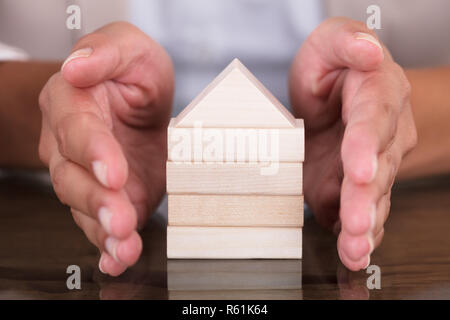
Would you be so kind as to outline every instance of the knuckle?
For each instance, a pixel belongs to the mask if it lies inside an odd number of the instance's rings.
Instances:
[[[390,192],[386,197],[386,207],[388,213],[391,207],[391,203]],[[387,216],[386,214],[386,218],[387,220]]]
[[[378,105],[377,109],[379,117],[384,120],[387,119],[387,120],[392,119],[392,117],[394,113],[394,109],[392,104],[388,102],[383,102]]]
[[[390,191],[395,180],[395,178],[400,161],[399,157],[394,155],[391,151],[387,150],[385,155],[386,167],[388,171],[385,177],[380,181],[379,190],[378,189],[380,195],[386,196]]]
[[[72,115],[71,123],[73,123],[73,126],[79,130],[88,130],[90,129],[93,122],[97,120],[97,116],[90,112],[79,112],[79,113]]]
[[[107,236],[107,234],[103,232],[99,232],[95,234],[95,238],[92,242],[99,250],[104,251],[105,249],[105,243]]]
[[[411,95],[412,89],[411,83],[410,82],[406,77],[402,69],[403,79],[403,93],[406,98],[409,99]]]
[[[404,130],[403,137],[403,147],[404,145],[403,152],[403,156],[407,154],[411,151],[417,146],[419,138],[415,123],[413,119],[411,114],[407,122],[406,129]]]
[[[347,32],[352,34],[356,32],[361,32],[370,34],[377,38],[376,34],[371,30],[370,30],[364,22],[347,18],[339,18],[338,16],[337,21],[342,23],[341,27],[344,32]]]
[[[48,96],[47,89],[48,83],[42,90],[39,95],[38,102],[41,113],[43,114],[47,113],[48,109]]]
[[[385,155],[386,163],[388,167],[392,167],[395,163],[394,162],[394,156],[390,150],[387,150]]]
[[[59,71],[51,76],[41,91],[38,98],[38,103],[41,111],[44,115],[50,111],[51,101],[52,97],[56,94],[58,93],[57,82],[60,79],[61,75]]]
[[[57,123],[55,127],[55,136],[60,154],[64,156],[67,156],[66,139],[68,128],[66,125],[67,120],[67,116]]]
[[[47,144],[43,141],[42,137],[39,142],[38,148],[38,152],[39,158],[48,168],[49,160],[49,154]]]
[[[107,43],[111,41],[107,34],[100,32],[103,28],[99,30],[99,31],[88,34],[80,38],[76,43],[73,48],[73,51],[77,51],[75,50],[83,48],[87,47],[91,47],[94,44]]]
[[[97,213],[100,206],[99,202],[98,198],[99,199],[98,193],[93,190],[90,191],[92,192],[88,192],[86,198],[86,203],[91,217],[98,220]]]
[[[89,132],[91,127],[92,122],[96,120],[97,116],[89,112],[79,112],[65,115],[61,119],[56,125],[55,131],[56,133],[56,138],[58,145],[58,150],[63,156],[70,157],[70,150],[69,141],[70,137],[76,137],[79,132]]]
[[[404,70],[399,64],[394,62],[394,72],[396,75],[399,82],[399,87],[401,96],[407,100],[409,100],[411,94],[412,88],[409,80],[406,75]]]
[[[418,143],[418,134],[415,126],[414,124],[410,130],[409,136],[409,140],[407,146],[407,150],[408,152],[414,149]]]
[[[366,24],[360,21],[354,20],[351,20],[347,21],[345,26],[350,29],[355,29],[361,32],[373,34],[373,31],[368,28]]]
[[[76,225],[80,228],[82,228],[82,225],[79,214],[74,210],[76,209],[71,208],[71,213],[74,221]]]
[[[65,184],[66,166],[64,162],[57,164],[53,169],[51,173],[51,180],[53,187],[54,190],[58,198],[63,204],[67,204],[66,195]]]
[[[116,21],[109,24],[106,27],[118,28],[123,29],[135,30],[139,30],[137,27],[130,23],[126,21],[122,20],[118,21]]]
[[[350,151],[354,150],[354,148],[364,144],[367,139],[367,136],[366,129],[363,125],[359,124],[355,124],[348,128],[347,128],[342,145],[342,147],[343,151],[348,150],[346,151]]]

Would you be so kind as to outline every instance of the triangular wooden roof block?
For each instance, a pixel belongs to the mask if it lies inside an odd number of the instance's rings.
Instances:
[[[177,116],[174,125],[176,127],[193,127],[197,123],[206,128],[295,128],[295,119],[290,113],[238,59],[235,59]]]

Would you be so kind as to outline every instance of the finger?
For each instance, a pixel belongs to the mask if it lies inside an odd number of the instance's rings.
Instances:
[[[393,145],[379,156],[377,162],[379,165],[375,179],[369,184],[358,184],[346,176],[343,181],[341,191],[340,219],[342,228],[354,236],[366,234],[373,231],[376,227],[378,219],[378,207],[380,199],[390,191],[401,161],[400,143],[395,141]]]
[[[365,80],[355,94],[343,95],[353,97],[351,101],[343,101],[343,120],[346,125],[345,133],[342,142],[341,153],[345,173],[357,183],[369,183],[375,178],[377,167],[377,155],[391,146],[398,130],[399,118],[409,98],[409,85],[406,79],[402,79],[400,72],[396,73],[378,73]]]
[[[340,235],[338,239],[338,253],[341,260],[344,265],[349,269],[353,271],[358,271],[362,269],[366,269],[370,264],[371,259],[370,258],[372,251],[368,251],[366,254],[361,257],[359,257],[349,250],[350,247],[352,249],[350,250],[359,249],[361,253],[367,251],[367,247],[363,248],[364,247],[359,245],[351,247],[347,245],[349,241],[345,241],[347,236],[343,230]],[[378,247],[381,242],[384,235],[384,228],[374,238],[373,248]],[[350,240],[350,242],[358,242],[355,240]],[[352,255],[351,257],[347,254],[349,253]]]
[[[53,150],[57,150],[57,143],[50,129],[46,118],[42,116],[42,120],[38,151],[40,160],[48,167]]]
[[[398,125],[398,137],[399,143],[401,147],[402,153],[402,158],[406,156],[417,144],[418,140],[418,135],[416,127],[410,102],[408,101],[406,108],[402,112]]]
[[[77,209],[71,208],[72,218],[73,216],[74,221],[79,228],[83,231],[85,235],[91,243],[97,247],[101,252],[105,251],[104,243],[108,236],[105,230],[93,219],[87,215]]]
[[[69,161],[55,153],[50,162],[50,174],[54,190],[61,202],[71,207],[84,213],[91,218],[99,222],[107,233],[121,239],[129,237],[136,228],[137,222],[137,215],[135,210],[124,191],[116,191],[110,190],[102,186],[84,169],[73,162]]]
[[[380,200],[378,201],[377,205],[377,209],[376,220],[374,228],[372,232],[373,236],[377,234],[383,229],[387,219],[389,215],[391,204],[391,191],[389,191],[389,192],[382,196]]]
[[[343,230],[339,235],[338,240],[338,244],[339,250],[343,250],[346,257],[355,262],[359,261],[364,257],[368,255],[372,252],[374,243],[372,241],[372,236],[369,237],[365,235],[359,236],[354,236]]]
[[[353,271],[358,271],[362,269],[366,269],[370,264],[370,257],[366,256],[357,261],[354,261],[348,257],[347,256],[344,250],[340,250],[338,244],[338,254],[342,263],[350,270]]]
[[[101,252],[106,251],[118,264],[128,267],[134,265],[137,261],[142,251],[142,242],[140,236],[134,231],[128,238],[119,240],[108,235],[98,223],[98,222],[78,210],[72,209],[72,214],[77,225],[82,229],[89,241],[95,245]]]
[[[369,229],[367,226],[367,217],[361,217],[345,209],[341,209],[341,218],[343,227],[339,236],[338,245],[338,249],[345,265],[352,270],[360,270],[364,264],[370,262],[370,256],[373,251],[381,242],[384,232],[384,224],[388,216],[390,208],[390,191],[395,175],[391,173],[379,178],[383,187],[378,187],[379,193],[384,192],[381,190],[387,190],[377,203],[375,216],[372,216]],[[360,222],[358,232],[355,232],[356,223],[350,224],[351,220]],[[361,227],[361,222],[366,222],[364,227]],[[397,171],[395,170],[384,170],[387,172]]]
[[[124,272],[127,268],[126,266],[117,262],[106,252],[102,252],[99,261],[99,268],[102,273],[108,274],[114,277],[118,276]]]
[[[341,228],[354,235],[363,235],[370,231],[374,225],[376,217],[376,208],[377,196],[375,187],[372,185],[357,185],[345,176],[342,184],[341,199],[340,214]]]
[[[79,164],[94,174],[100,183],[109,188],[118,189],[122,188],[127,179],[128,171],[128,165],[120,145],[111,132],[112,122],[109,110],[102,111],[105,107],[100,106],[89,92],[72,87],[57,74],[51,79],[47,85],[46,93],[42,95],[40,103],[46,120],[57,141],[59,152],[65,157]]]
[[[173,67],[170,59],[162,47],[133,25],[125,22],[114,22],[80,39],[74,47],[73,52],[66,60],[62,68],[63,77],[71,84],[77,87],[89,87],[110,80],[124,84],[120,89],[125,98],[133,106],[143,106],[154,100],[171,100],[173,88]]]
[[[106,250],[114,259],[114,260],[127,266],[131,266],[136,263],[142,251],[142,241],[140,237],[135,230],[128,238],[121,240],[112,237],[108,237],[105,241],[105,246]]]

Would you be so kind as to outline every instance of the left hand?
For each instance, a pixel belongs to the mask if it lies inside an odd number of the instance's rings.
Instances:
[[[293,111],[297,117],[304,118],[306,133],[306,156],[304,168],[305,201],[310,205],[319,223],[339,234],[337,245],[340,258],[346,267],[355,271],[365,268],[370,264],[370,256],[374,248],[380,244],[384,234],[384,225],[389,213],[391,188],[402,159],[416,144],[417,136],[410,103],[410,85],[401,67],[395,63],[389,52],[363,23],[344,18],[331,18],[320,25],[308,38],[299,51],[291,67],[290,80],[290,92]]]

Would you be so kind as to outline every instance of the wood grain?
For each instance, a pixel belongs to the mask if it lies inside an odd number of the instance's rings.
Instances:
[[[301,227],[303,224],[303,196],[271,196],[249,195],[178,195],[168,194],[168,217],[169,225],[176,226],[266,226],[291,227]]]
[[[233,227],[194,227],[168,226],[167,231],[167,257],[177,259],[252,259],[256,258],[267,259],[301,259],[302,255],[302,228],[281,228],[269,227],[265,228]]]
[[[183,163],[167,162],[167,192],[170,194],[230,194],[247,195],[251,194],[256,195],[302,195],[302,163],[276,163],[271,165],[278,167],[276,174],[270,175],[261,175],[262,168],[267,168],[267,165],[246,163],[226,163],[222,164],[212,163],[208,164],[202,163]]]

